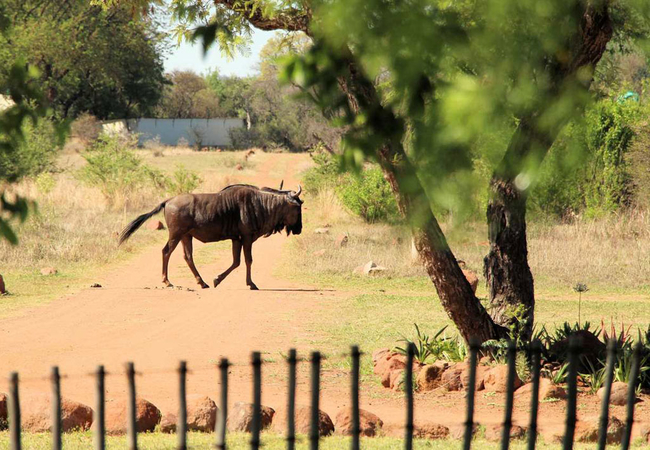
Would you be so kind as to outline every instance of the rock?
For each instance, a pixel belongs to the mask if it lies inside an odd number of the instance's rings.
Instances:
[[[370,268],[366,273],[366,275],[370,276],[374,275],[378,275],[388,270],[388,269],[382,266],[377,266]]]
[[[599,420],[595,418],[582,422],[578,422],[575,436],[577,442],[586,443],[594,443],[598,442],[599,430]],[[613,416],[610,416],[607,429],[607,444],[620,444],[622,439],[625,428],[624,424],[617,418]]]
[[[341,248],[347,246],[349,239],[348,235],[347,234],[343,234],[338,236],[335,242],[335,246],[338,248]]]
[[[316,228],[314,231],[315,234],[329,234],[329,228],[322,227],[324,228]]]
[[[576,336],[579,341],[580,347],[582,352],[581,356],[581,360],[590,361],[595,364],[605,356],[606,345],[601,341],[591,332],[584,330],[573,332],[571,336]],[[560,360],[568,359],[569,336],[553,344],[549,349],[549,353],[556,356]]]
[[[160,425],[160,431],[163,433],[175,433],[177,428],[177,424],[178,420],[176,414],[168,413],[163,416]]]
[[[4,430],[7,427],[8,423],[8,412],[7,399],[7,395],[3,393],[0,393],[0,431]]]
[[[397,391],[402,390],[405,374],[405,369],[397,369],[389,372],[389,385],[390,389]]]
[[[189,395],[187,398],[187,426],[189,431],[213,432],[215,428],[218,410],[216,403],[213,400],[206,396],[194,395]]]
[[[316,251],[312,253],[313,256],[317,256],[319,257],[325,255],[326,251],[325,249],[321,249],[321,250]]]
[[[98,283],[94,283],[89,286],[92,288],[101,288],[102,286]]]
[[[374,373],[378,375],[382,375],[387,372],[397,369],[404,369],[406,366],[406,356],[398,353],[393,352],[387,354],[378,360],[374,368]]]
[[[486,371],[484,377],[483,376],[485,390],[490,392],[505,393],[507,389],[507,385],[508,365],[497,365]],[[515,372],[514,386],[515,390],[524,384]]]
[[[41,268],[40,271],[41,275],[46,276],[56,275],[58,272],[58,270],[52,267],[44,267],[46,268]]]
[[[381,266],[377,266],[373,261],[370,261],[364,265],[361,270],[363,274],[367,275],[366,276],[378,274],[387,270],[386,268]],[[356,268],[358,269],[355,269],[354,273],[358,273],[360,268]]]
[[[373,365],[377,366],[376,365],[379,359],[386,355],[390,354],[390,349],[386,348],[376,350],[372,353],[372,357]]]
[[[138,432],[152,432],[161,420],[162,416],[160,411],[155,405],[143,398],[136,397],[136,428]],[[127,415],[127,403],[125,399],[117,402],[108,402],[106,405],[106,430],[108,434],[118,435],[126,433]]]
[[[51,431],[52,425],[52,413],[51,396],[44,394],[36,395],[22,396],[20,403],[21,408],[22,430],[35,433]],[[93,419],[93,412],[91,408],[78,402],[62,397],[61,400],[61,407],[62,417],[61,424],[63,432],[78,431],[85,431],[90,429]]]
[[[442,387],[443,387],[448,391],[460,391],[463,385],[461,380],[461,376],[465,368],[462,366],[466,363],[459,363],[451,365],[448,369],[443,372],[441,380]]]
[[[432,440],[441,439],[448,439],[451,430],[447,427],[439,424],[433,423],[426,423],[424,424],[415,424],[413,434],[415,438],[428,439]]]
[[[466,426],[465,424],[457,424],[449,428],[449,436],[453,439],[459,440],[464,439]],[[472,436],[475,437],[478,432],[480,428],[479,424],[475,422],[472,428]]]
[[[253,404],[242,402],[236,402],[228,415],[227,422],[227,430],[233,432],[252,432],[253,414]],[[261,429],[267,429],[271,424],[276,411],[269,407],[261,405]]]
[[[160,230],[164,230],[165,228],[162,222],[158,220],[150,220],[146,222],[145,228],[148,230],[155,231]]]
[[[435,363],[430,365],[426,365],[418,372],[416,383],[417,381],[418,390],[421,392],[431,391],[441,386],[442,384],[442,376],[448,365],[446,362],[438,361]]]
[[[470,270],[464,269],[462,271],[470,285],[474,293],[476,293],[479,281],[477,274]]]
[[[307,406],[297,406],[296,411],[295,418],[296,432],[300,434],[309,434],[311,419],[311,407]],[[334,424],[328,414],[321,410],[319,412],[319,422],[318,426],[319,430],[319,435],[323,437],[331,435],[335,430]]]
[[[376,436],[377,432],[383,427],[383,421],[376,415],[366,410],[360,409],[359,412],[359,418],[360,432],[361,436],[371,437]],[[336,432],[343,435],[352,435],[352,415],[350,409],[342,409],[337,413],[334,424]]]
[[[243,168],[242,164],[238,164],[233,168],[238,171],[242,171],[243,169]]]
[[[0,275],[0,295],[5,294],[6,294],[6,287],[2,275]]]
[[[503,424],[497,424],[495,425],[491,425],[486,427],[485,432],[485,439],[492,442],[501,442],[503,430]],[[510,432],[510,439],[523,439],[526,433],[526,429],[520,426],[516,425],[512,425]]]
[[[610,398],[610,404],[621,406],[626,405],[627,401],[627,393],[628,387],[627,383],[621,382],[612,383]],[[598,398],[602,400],[604,393],[605,388],[603,387],[597,391]]]
[[[485,375],[490,368],[490,367],[479,365],[477,365],[476,372],[476,391],[480,391],[485,389],[484,379]],[[466,389],[469,385],[469,365],[467,362],[459,363],[459,364],[462,369],[461,376],[461,389]]]
[[[548,378],[540,378],[539,395],[539,400],[560,399],[567,399],[567,393],[563,387],[555,384]],[[527,383],[516,390],[515,395],[517,398],[530,399],[532,395],[532,383]]]

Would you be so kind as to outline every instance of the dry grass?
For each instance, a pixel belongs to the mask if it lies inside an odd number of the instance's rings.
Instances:
[[[624,290],[633,292],[648,291],[647,274],[650,270],[650,215],[645,212],[634,211],[628,213],[597,220],[579,220],[569,224],[545,224],[533,223],[529,225],[529,263],[534,274],[538,291],[570,290],[577,282],[587,283],[592,290],[604,292]],[[337,275],[350,280],[353,269],[371,260],[389,269],[385,275],[391,277],[426,277],[423,268],[412,258],[410,233],[406,228],[377,224],[370,225],[350,216],[344,209],[332,191],[324,191],[307,198],[305,215],[306,231],[292,242],[291,256],[294,261],[299,259],[302,270],[315,277]],[[468,267],[478,273],[482,274],[483,260],[488,251],[487,229],[484,224],[471,223],[452,227],[448,224],[442,224],[457,259],[465,261]],[[335,239],[342,234],[348,234],[348,245],[340,250],[335,245]],[[313,229],[331,225],[329,234],[314,234]],[[325,253],[319,256],[313,255],[323,248]]]

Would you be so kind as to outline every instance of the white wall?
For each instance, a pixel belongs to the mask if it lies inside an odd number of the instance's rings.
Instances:
[[[103,123],[103,131],[110,133],[122,133],[127,127],[130,132],[138,133],[138,144],[141,145],[147,141],[158,138],[161,144],[175,146],[181,138],[193,147],[199,139],[202,146],[221,147],[231,147],[229,130],[245,126],[243,119],[229,118],[199,119],[164,119],[142,118],[136,119],[109,121]]]

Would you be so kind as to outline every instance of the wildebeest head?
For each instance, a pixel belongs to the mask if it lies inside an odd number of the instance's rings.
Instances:
[[[302,220],[301,207],[304,201],[299,197],[302,191],[300,185],[297,191],[287,191],[277,190],[270,188],[263,188],[263,190],[276,193],[285,196],[285,200],[282,210],[282,223],[288,235],[292,234],[297,235],[301,233],[302,229]]]

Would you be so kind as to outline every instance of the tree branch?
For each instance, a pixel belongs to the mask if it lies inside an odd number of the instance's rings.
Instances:
[[[214,0],[215,6],[224,6],[229,10],[238,14],[256,28],[269,31],[274,30],[301,31],[311,36],[309,26],[311,18],[311,10],[305,6],[303,9],[288,8],[274,13],[273,16],[266,16],[261,8],[255,8],[252,2],[243,2],[239,0]]]

